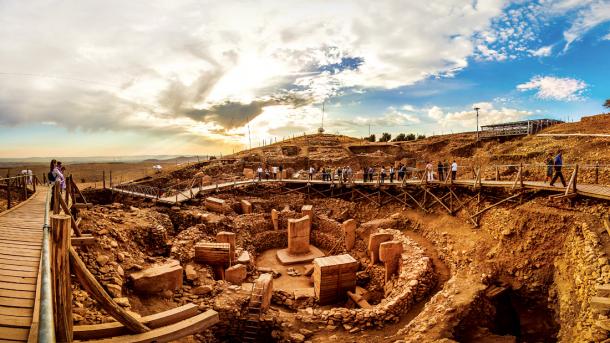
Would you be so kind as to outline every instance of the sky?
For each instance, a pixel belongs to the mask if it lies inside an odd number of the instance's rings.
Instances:
[[[191,155],[224,154],[306,133],[314,133],[322,125],[326,132],[362,137],[383,132],[433,135],[476,130],[474,107],[480,108],[479,125],[535,118],[551,118],[573,121],[583,116],[604,112],[603,103],[610,95],[610,0],[540,0],[536,1],[462,0],[294,1],[290,0],[158,1],[100,1],[0,0],[0,157],[159,155]]]

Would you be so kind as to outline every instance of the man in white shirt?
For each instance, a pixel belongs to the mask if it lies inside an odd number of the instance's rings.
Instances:
[[[456,177],[458,166],[455,159],[451,165],[451,179],[454,180],[456,179]]]
[[[272,175],[274,180],[277,179],[277,174],[278,170],[277,166],[273,166],[272,169]]]
[[[312,180],[313,179],[313,175],[315,170],[313,166],[312,165],[309,169],[309,180]]]
[[[258,169],[257,167],[258,181],[261,181],[263,172],[263,170],[262,166],[259,165]]]

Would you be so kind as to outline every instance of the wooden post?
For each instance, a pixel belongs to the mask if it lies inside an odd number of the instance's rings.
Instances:
[[[71,246],[69,252],[70,260],[70,264],[72,271],[77,277],[81,285],[89,294],[92,298],[96,300],[105,311],[131,331],[135,333],[141,333],[150,331],[150,329],[133,317],[117,304],[112,299],[97,281],[93,275],[88,270],[86,266],[72,247]]]
[[[10,174],[7,174],[7,180],[6,178],[7,186],[7,209],[10,209],[11,207],[11,189],[10,178]]]
[[[70,207],[70,199],[71,189],[70,176],[67,176],[65,179],[66,186],[65,191],[65,202],[68,207]],[[69,214],[69,213],[70,212],[66,213]]]
[[[23,188],[24,201],[25,199],[26,201],[28,197],[27,180],[27,175],[21,177],[21,181]]]
[[[598,184],[599,182],[599,161],[597,161],[595,167],[595,184]]]
[[[47,181],[47,178],[45,173],[43,173],[43,181],[46,185]]]
[[[59,190],[60,186],[59,182],[55,182],[53,186],[53,213],[55,214],[59,214],[60,210],[61,194]]]
[[[520,163],[519,172],[519,178],[520,188],[523,188],[524,184],[523,186],[523,163]]]
[[[102,171],[102,181],[103,189],[106,189],[106,184],[105,171]]]
[[[52,275],[54,306],[54,322],[57,342],[72,342],[72,292],[70,280],[69,255],[70,245],[70,217],[66,215],[51,215],[52,232],[51,249],[51,267]]]
[[[498,166],[495,166],[495,181],[499,181],[500,179],[499,170]]]
[[[112,188],[112,171],[110,171],[109,174],[109,180],[110,188]]]

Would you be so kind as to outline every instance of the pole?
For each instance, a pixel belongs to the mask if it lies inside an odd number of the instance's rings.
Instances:
[[[476,126],[477,124],[476,131],[476,141],[478,142],[480,138],[479,135],[479,112],[480,108],[479,107],[475,107],[476,115]]]

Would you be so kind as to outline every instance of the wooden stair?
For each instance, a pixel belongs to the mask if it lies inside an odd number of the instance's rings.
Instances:
[[[251,296],[248,304],[245,321],[243,322],[242,331],[242,342],[258,342],[261,327],[260,323],[260,319],[262,312],[262,300],[263,288],[253,285]]]

